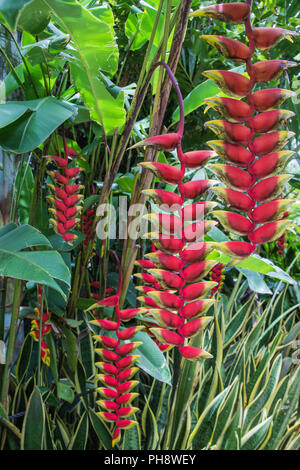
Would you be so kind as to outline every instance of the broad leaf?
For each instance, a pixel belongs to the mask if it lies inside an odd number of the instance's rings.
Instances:
[[[107,23],[93,15],[90,10],[83,7],[80,3],[75,0],[41,0],[42,3],[48,7],[58,20],[64,33],[70,34],[74,48],[72,52],[74,59],[71,63],[71,75],[76,87],[77,88],[90,111],[91,119],[103,125],[106,133],[112,132],[117,127],[121,127],[125,121],[124,97],[121,93],[115,100],[106,89],[99,77],[99,70],[112,75],[117,71],[118,61],[118,51],[111,24]]]
[[[64,122],[72,116],[76,109],[73,105],[58,100],[52,97],[28,101],[10,102],[0,105],[0,145],[5,150],[21,154],[31,151],[41,145],[52,133],[56,129]]]
[[[0,13],[2,14],[6,21],[9,27],[13,30],[15,30],[17,25],[17,22],[21,14],[22,10],[31,0],[0,0]]]

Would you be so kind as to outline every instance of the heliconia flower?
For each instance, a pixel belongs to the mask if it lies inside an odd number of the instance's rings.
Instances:
[[[248,16],[250,12],[250,8],[248,4],[241,2],[235,2],[233,3],[223,3],[215,5],[206,6],[190,14],[190,17],[199,16],[207,17],[216,19],[224,22],[241,23],[245,21]]]
[[[146,257],[153,261],[156,266],[176,272],[180,271],[183,267],[184,263],[181,259],[175,256],[166,254],[162,251],[157,250],[151,253],[146,254],[145,257]]]
[[[168,254],[175,254],[180,252],[184,245],[184,241],[180,238],[174,236],[172,237],[166,237],[166,235],[158,233],[159,232],[152,232],[147,234],[146,235],[145,233],[144,238],[148,238],[152,240],[157,249],[162,251]]]
[[[260,244],[270,242],[275,240],[281,236],[292,223],[290,220],[283,219],[278,221],[272,222],[261,226],[251,233],[250,232],[249,237],[250,241],[256,244]]]
[[[210,273],[210,277],[212,281],[216,282],[218,284],[212,289],[211,293],[211,297],[216,293],[220,291],[222,288],[224,281],[225,277],[225,273],[224,264],[220,263],[218,263],[212,270]]]
[[[253,65],[253,68],[255,76],[255,81],[258,83],[262,83],[277,79],[282,73],[290,67],[298,66],[296,62],[284,60],[268,60],[266,61],[258,62]]]
[[[130,309],[126,309],[120,310],[120,319],[124,322],[126,322],[130,320],[138,315],[142,315],[148,312],[146,308],[128,308]]]
[[[205,122],[205,126],[211,129],[219,138],[224,139],[229,142],[238,144],[245,145],[249,142],[251,131],[250,129],[242,124],[238,123],[232,123],[225,120],[215,120],[211,121]]]
[[[117,322],[109,320],[101,319],[95,319],[97,320],[92,320],[88,322],[94,325],[96,325],[107,331],[115,331],[117,328]]]
[[[151,137],[145,139],[137,143],[128,149],[128,150],[134,148],[142,146],[148,146],[153,147],[157,149],[163,150],[167,150],[171,151],[175,149],[178,145],[181,140],[181,135],[177,133],[167,133],[169,134],[158,135]]]
[[[218,175],[221,181],[225,183],[228,186],[235,189],[244,190],[248,190],[251,185],[252,179],[248,172],[237,167],[229,165],[221,164],[211,164],[209,168]]]
[[[200,299],[191,302],[185,305],[181,310],[181,316],[186,319],[191,319],[200,316],[204,315],[214,303],[215,301],[212,299]]]
[[[235,259],[242,259],[246,258],[252,254],[255,249],[255,247],[250,243],[243,241],[227,241],[225,242],[221,242],[217,244],[217,248],[222,252]]]
[[[67,153],[64,158],[53,156],[46,156],[56,163],[60,171],[55,172],[53,171],[48,172],[48,173],[55,183],[47,185],[54,195],[47,198],[52,206],[49,210],[53,217],[50,221],[54,230],[61,235],[65,242],[72,243],[76,240],[77,236],[68,232],[71,230],[77,225],[80,219],[75,216],[80,212],[81,208],[79,202],[83,197],[83,195],[77,193],[85,186],[78,184],[74,184],[73,178],[77,177],[80,172],[80,168],[76,167],[72,167],[68,168],[68,157],[78,155],[77,153],[65,146]]]
[[[275,129],[279,127],[289,119],[295,115],[292,111],[286,110],[279,109],[275,110],[271,110],[258,114],[252,119],[251,118],[250,124],[254,129],[258,133],[262,133],[270,131]]]
[[[287,246],[286,235],[286,233],[285,232],[282,236],[277,239],[278,254],[281,255],[283,255],[285,247]]]
[[[237,73],[224,70],[211,70],[201,73],[206,77],[214,81],[224,93],[235,98],[236,97],[245,97],[249,93],[250,89],[250,80],[246,77],[242,75]]]
[[[241,235],[247,235],[253,228],[253,223],[247,218],[239,214],[228,211],[218,210],[213,212],[214,214],[225,228],[231,232]]]
[[[254,175],[257,179],[261,179],[266,177],[271,176],[283,170],[289,160],[296,152],[285,150],[287,151],[282,151],[268,154],[258,159],[251,165],[249,169],[250,173]]]
[[[253,34],[255,42],[256,47],[261,50],[268,50],[275,46],[283,37],[293,42],[292,37],[298,35],[296,32],[287,30],[282,28],[264,27],[253,28]]]
[[[226,204],[244,212],[248,212],[254,204],[250,197],[245,194],[235,190],[228,188],[218,187],[214,187],[216,188],[212,188],[213,192],[219,196]]]
[[[206,281],[208,282],[199,282],[187,285],[181,291],[181,293],[183,300],[188,301],[197,300],[202,297],[204,296],[212,289],[218,284],[214,282]]]
[[[270,201],[260,205],[255,208],[251,213],[251,218],[256,224],[260,224],[266,222],[280,219],[284,214],[288,212],[289,208],[295,203],[295,200],[287,199],[274,199]]]
[[[103,335],[93,335],[93,339],[97,341],[99,341],[103,343],[103,345],[110,349],[114,349],[117,346],[118,340],[112,337],[107,336]]]
[[[203,359],[208,359],[214,357],[209,353],[199,348],[191,346],[185,346],[181,348],[181,353],[183,357],[192,361],[197,361]]]
[[[191,264],[185,268],[181,271],[181,275],[186,282],[196,282],[200,280],[205,277],[208,272],[217,264],[217,261],[213,260],[206,260],[202,261]]]
[[[214,149],[221,158],[227,162],[235,163],[237,165],[244,167],[248,167],[252,160],[252,156],[250,152],[244,147],[240,145],[233,144],[222,140],[213,140],[207,142],[207,145]]]
[[[179,216],[181,216],[185,222],[190,221],[195,221],[203,218],[206,214],[213,210],[213,209],[219,204],[213,201],[207,201],[201,202],[203,201],[199,202],[195,202],[184,206],[179,210]]]
[[[161,269],[151,269],[149,271],[164,288],[178,290],[183,287],[184,283],[183,279],[178,275],[172,272]]]
[[[212,250],[216,248],[216,246],[215,242],[204,242],[200,241],[202,242],[194,243],[181,251],[180,255],[182,260],[186,263],[193,263],[198,261],[202,261]]]
[[[153,300],[148,296],[138,296],[137,299],[143,305],[148,308],[148,307],[152,308],[154,307],[158,308],[160,306],[156,304],[154,300]]]
[[[199,168],[205,165],[208,160],[213,157],[216,156],[216,153],[212,151],[208,150],[194,150],[196,151],[192,151],[184,153],[182,161],[186,169],[187,168],[193,169],[195,168]]]
[[[147,284],[154,285],[156,282],[156,278],[150,274],[146,273],[137,273],[136,272],[135,277],[140,278],[143,282]]]
[[[155,263],[149,260],[137,260],[136,259],[135,264],[141,267],[142,268],[147,269],[154,268],[156,267]]]
[[[121,330],[118,335],[120,340],[127,340],[132,338],[135,334],[144,329],[144,325],[141,325],[137,326],[131,327]]]
[[[181,197],[175,193],[170,192],[170,191],[155,189],[146,189],[148,190],[143,190],[142,193],[152,198],[156,203],[165,206],[163,207],[165,212],[174,212],[178,210],[181,206]]]
[[[214,185],[218,183],[218,181],[214,180],[195,180],[197,181],[192,181],[184,183],[182,186],[182,192],[186,198],[193,199],[200,197],[205,192]]]
[[[147,294],[147,295],[156,302],[157,305],[163,308],[165,308],[173,310],[177,310],[182,307],[183,303],[182,299],[176,295],[171,293],[156,291],[152,291]],[[151,310],[148,312],[151,313]]]
[[[237,99],[225,97],[210,97],[203,100],[204,104],[207,106],[204,112],[205,114],[208,109],[213,108],[229,121],[234,122],[238,122],[245,121],[251,117],[251,111],[250,107],[247,103]]]
[[[286,99],[296,96],[296,94],[294,91],[277,88],[273,89],[262,89],[257,91],[252,94],[252,97],[254,104],[256,110],[261,112],[269,110],[275,108],[277,108],[283,104]]]
[[[143,162],[138,164],[143,168],[150,170],[160,181],[172,184],[177,184],[182,178],[182,174],[180,168],[178,168],[168,164],[156,162]]]
[[[160,342],[165,343],[167,343],[176,346],[180,346],[183,342],[184,340],[182,336],[181,336],[177,333],[173,331],[171,331],[165,328],[150,328],[150,330]]]
[[[253,150],[257,156],[263,156],[269,153],[280,151],[295,134],[294,132],[286,131],[275,131],[271,132],[261,135],[254,139],[253,143]]]
[[[155,308],[149,310],[149,314],[159,321],[160,324],[166,328],[173,329],[178,329],[184,322],[184,320],[177,314],[161,308]],[[164,338],[161,343],[169,342]],[[153,333],[152,329],[149,330]]]
[[[207,326],[211,321],[214,317],[203,317],[199,318],[193,319],[187,322],[180,328],[180,332],[185,338],[189,338],[192,337]]]
[[[225,57],[233,60],[239,62],[245,62],[249,58],[250,52],[249,47],[241,42],[233,39],[222,36],[216,35],[203,35],[199,37],[204,40],[214,47],[216,47],[219,52]]]
[[[261,202],[267,202],[268,200],[276,198],[282,191],[283,186],[291,179],[293,175],[284,174],[282,175],[278,175],[270,177],[260,181],[254,185],[251,189],[250,193],[252,198],[256,201]]]

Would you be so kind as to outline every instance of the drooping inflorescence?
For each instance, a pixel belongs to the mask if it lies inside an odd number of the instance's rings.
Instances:
[[[82,209],[81,201],[84,195],[78,193],[83,189],[83,186],[74,182],[74,180],[80,175],[81,168],[77,166],[70,166],[69,161],[69,156],[78,156],[78,154],[65,145],[65,157],[51,156],[46,157],[57,165],[58,171],[49,171],[48,173],[55,184],[48,185],[53,195],[47,197],[52,207],[48,209],[53,218],[50,219],[53,228],[57,233],[61,235],[64,241],[71,243],[75,241],[77,237],[74,233],[69,232],[76,227],[80,220],[78,216]]]
[[[288,208],[294,201],[280,198],[284,186],[293,175],[279,174],[295,152],[282,149],[294,134],[280,128],[295,114],[291,111],[278,108],[286,99],[293,96],[294,92],[279,88],[265,89],[254,89],[257,84],[263,84],[276,79],[289,68],[298,64],[285,60],[270,60],[252,63],[255,50],[269,50],[283,38],[291,39],[296,33],[280,28],[252,27],[251,16],[252,0],[248,0],[244,3],[239,2],[214,5],[205,7],[193,14],[235,23],[244,23],[249,46],[237,40],[221,36],[203,35],[202,39],[214,46],[227,58],[245,64],[248,77],[234,72],[223,70],[209,70],[202,74],[215,81],[219,87],[229,97],[214,97],[206,99],[207,109],[211,107],[221,114],[222,119],[207,122],[206,126],[216,133],[220,140],[209,141],[208,145],[215,151],[224,163],[210,165],[211,169],[226,186],[211,188],[227,205],[232,207],[236,212],[224,210],[215,211],[215,215],[224,227],[232,233],[247,237],[254,248],[259,244],[275,240],[283,234],[290,224],[286,217]]]
[[[186,170],[200,168],[217,153],[212,150],[201,150],[184,153],[181,145],[184,127],[184,114],[182,97],[177,83],[169,67],[162,61],[155,66],[164,66],[177,92],[180,110],[180,120],[177,132],[147,138],[134,146],[150,146],[166,151],[176,151],[180,166],[173,166],[165,163],[145,162],[140,164],[144,169],[149,170],[162,182],[174,185],[174,192],[161,189],[147,189],[142,192],[153,199],[163,212],[149,214],[147,217],[155,229],[146,235],[157,248],[144,256],[148,259],[136,261],[145,272],[136,274],[146,285],[138,288],[145,294],[140,299],[147,308],[149,313],[158,325],[150,329],[160,343],[177,347],[184,358],[195,360],[212,357],[209,353],[188,343],[189,339],[195,335],[211,321],[212,317],[204,316],[215,300],[205,298],[209,291],[216,286],[217,282],[205,281],[204,279],[218,262],[205,257],[220,245],[214,242],[204,242],[204,235],[217,223],[212,220],[205,220],[205,216],[212,211],[217,204],[215,202],[198,200],[218,182],[210,179],[186,181]],[[252,244],[237,241],[221,243],[224,251],[240,259],[247,257],[252,250]]]
[[[121,431],[128,429],[137,423],[131,418],[138,409],[130,404],[139,394],[132,391],[139,382],[132,379],[138,369],[134,366],[140,355],[133,354],[135,350],[141,343],[137,341],[131,341],[136,334],[145,327],[141,326],[133,326],[127,327],[123,324],[133,319],[137,316],[136,315],[145,313],[147,309],[141,308],[120,309],[119,305],[122,285],[122,278],[120,264],[117,254],[113,252],[119,269],[119,282],[116,294],[99,301],[87,310],[94,310],[95,308],[114,307],[114,313],[112,319],[95,319],[90,321],[90,325],[95,325],[100,328],[100,334],[94,335],[93,338],[95,342],[100,343],[101,347],[95,349],[101,360],[95,364],[101,373],[96,375],[96,379],[100,381],[102,385],[96,389],[100,393],[101,399],[96,402],[103,411],[97,412],[103,419],[113,424],[113,436],[112,440],[113,446],[121,440]]]

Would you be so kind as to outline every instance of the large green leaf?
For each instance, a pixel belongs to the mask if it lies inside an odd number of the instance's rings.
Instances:
[[[90,10],[86,9],[77,0],[40,0],[47,6],[57,19],[64,33],[70,34],[74,48],[72,52],[74,59],[71,63],[71,75],[76,87],[77,88],[90,111],[91,119],[103,125],[106,133],[112,132],[117,127],[121,127],[125,121],[124,97],[121,93],[116,99],[107,91],[105,86],[99,76],[99,70],[112,75],[117,71],[118,63],[118,50],[115,39],[113,29],[110,23],[107,23],[93,15]]]
[[[171,375],[170,370],[165,357],[158,347],[154,342],[149,336],[149,335],[143,332],[138,332],[135,337],[135,341],[140,341],[143,343],[136,349],[136,353],[140,355],[137,365],[147,373],[158,380],[165,383],[171,384]]]
[[[40,390],[36,387],[33,391],[30,397],[27,407],[23,424],[21,442],[21,449],[26,450],[42,450],[43,441],[45,426],[45,408],[42,399],[41,395]]]
[[[33,227],[28,225],[24,225],[17,227],[15,224],[11,223],[0,229],[0,275],[6,277],[10,277],[27,281],[31,281],[46,285],[61,293],[65,299],[65,294],[56,281],[59,280],[70,286],[70,272],[59,253],[55,251],[20,251],[33,246],[51,246],[46,237]]]
[[[10,102],[0,105],[0,146],[6,150],[17,153],[25,153],[33,150],[42,144],[49,136],[52,132],[73,115],[76,109],[73,105],[58,100],[52,97],[28,101]]]
[[[9,27],[13,30],[15,30],[17,25],[17,22],[21,14],[22,10],[26,5],[27,4],[33,0],[0,0],[0,13],[2,14],[6,21]]]

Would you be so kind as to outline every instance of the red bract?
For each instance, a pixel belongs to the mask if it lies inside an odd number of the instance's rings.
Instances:
[[[282,192],[291,175],[277,175],[282,171],[293,152],[281,150],[295,133],[280,129],[295,114],[288,110],[278,109],[286,99],[295,96],[294,92],[278,88],[253,90],[256,84],[276,80],[281,74],[297,64],[288,60],[280,59],[269,60],[253,63],[255,46],[261,50],[269,50],[285,37],[291,40],[295,33],[281,28],[266,28],[262,27],[252,28],[251,19],[249,13],[243,20],[249,45],[220,36],[201,36],[204,40],[216,47],[225,57],[246,62],[246,69],[249,79],[234,72],[215,70],[204,72],[205,76],[215,81],[223,92],[234,97],[247,98],[243,101],[224,97],[214,97],[204,100],[207,108],[212,107],[226,119],[210,121],[206,124],[224,140],[207,142],[209,146],[216,151],[220,158],[237,166],[212,164],[210,167],[228,188],[215,187],[211,190],[223,200],[225,204],[246,213],[247,217],[226,211],[214,211],[216,216],[226,229],[242,236],[248,236],[251,243],[241,249],[240,255],[224,244],[219,244],[219,249],[234,258],[236,263],[247,256],[255,249],[256,244],[274,240],[276,236],[281,236],[281,228],[286,225],[276,220],[285,215],[288,203],[275,200]],[[204,7],[204,11],[213,12],[219,8],[213,7]],[[251,11],[252,1],[246,0],[245,5]],[[258,228],[255,226],[268,221],[275,221]],[[211,13],[212,18],[222,19],[223,16]],[[234,9],[235,3],[229,9]],[[266,204],[258,205],[261,201]]]
[[[250,11],[250,7],[246,3],[240,2],[236,2],[232,3],[220,4],[207,6],[200,9],[191,14],[190,16],[202,16],[216,19],[224,22],[241,23],[248,17]]]
[[[79,167],[68,167],[68,155],[78,155],[77,153],[67,147],[66,148],[67,154],[64,158],[53,156],[46,156],[56,164],[61,172],[48,172],[50,176],[56,184],[50,184],[48,185],[54,196],[47,196],[48,200],[52,206],[49,210],[53,217],[50,221],[54,230],[61,235],[64,240],[68,243],[71,243],[76,240],[77,236],[69,231],[76,227],[76,226],[80,220],[77,216],[82,209],[80,202],[84,195],[76,194],[83,189],[82,185],[74,183],[73,179],[79,175],[80,169]]]

